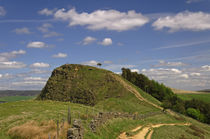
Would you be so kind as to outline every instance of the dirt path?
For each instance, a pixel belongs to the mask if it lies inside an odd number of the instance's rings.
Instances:
[[[149,104],[161,110],[163,110],[163,108],[149,101],[143,97],[141,95],[135,88],[124,81],[124,80],[119,77],[115,75],[112,75],[113,77],[114,78],[118,81],[127,89],[137,97],[140,101],[144,101]],[[176,113],[170,110],[166,110],[170,115],[174,116],[178,116]]]
[[[118,136],[118,139],[144,139],[144,138],[148,133],[147,139],[151,139],[153,132],[154,131],[153,128],[157,128],[161,126],[171,126],[180,125],[187,126],[191,124],[189,123],[173,123],[171,124],[163,124],[149,125],[145,126],[142,130],[135,135],[131,137],[127,137],[126,132],[124,132]],[[163,108],[149,101],[143,97],[141,95],[135,88],[124,81],[124,80],[117,76],[113,75],[114,78],[118,81],[127,89],[137,97],[140,101],[144,101],[149,104],[161,110],[163,110]],[[167,110],[168,113],[173,116],[179,116],[176,113],[170,110]],[[142,128],[142,126],[138,126],[138,127],[132,130],[132,132],[136,132],[138,130]]]
[[[152,135],[154,131],[153,129],[156,128],[163,126],[173,126],[177,125],[188,126],[191,124],[189,123],[173,123],[169,124],[165,123],[167,124],[160,124],[148,125],[146,126],[140,131],[135,135],[130,137],[127,137],[126,132],[123,132],[119,137],[118,135],[118,139],[145,139],[145,137],[147,134],[147,138],[146,139],[151,139]],[[133,129],[135,130],[131,130],[135,132],[136,131],[141,128],[136,129],[138,128]]]

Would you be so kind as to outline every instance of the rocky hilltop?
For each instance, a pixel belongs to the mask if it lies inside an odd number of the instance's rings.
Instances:
[[[98,102],[105,99],[117,97],[122,97],[126,95],[126,94],[130,92],[121,84],[117,81],[115,77],[118,76],[110,71],[105,70],[94,67],[76,64],[65,64],[53,70],[51,77],[48,80],[40,95],[36,98],[39,100],[48,100],[65,101],[69,101],[75,103],[79,103],[89,105],[94,105]]]

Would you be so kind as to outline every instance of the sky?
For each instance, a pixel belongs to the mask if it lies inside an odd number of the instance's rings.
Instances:
[[[122,67],[129,68],[134,72],[142,73],[153,79],[173,88],[191,90],[210,89],[210,0],[108,0],[11,0],[0,0],[0,90],[16,89],[19,90],[27,90],[42,89],[54,68],[58,67],[64,64],[81,64],[95,66],[99,63],[103,65],[100,67],[117,73],[120,73]]]

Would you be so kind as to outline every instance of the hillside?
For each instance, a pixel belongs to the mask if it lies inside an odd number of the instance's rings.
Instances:
[[[68,101],[78,103],[89,105],[94,105],[103,100],[105,100],[111,98],[124,98],[128,96],[129,92],[129,90],[124,87],[116,78],[117,75],[109,71],[93,67],[81,65],[73,64],[69,65],[67,64],[57,68],[53,71],[51,76],[47,82],[41,93],[38,97],[37,99],[42,100]]]
[[[142,138],[146,137],[147,139],[172,138],[210,138],[210,126],[199,122],[195,120],[168,110],[168,111],[163,112],[159,101],[143,91],[120,76],[109,71],[89,66],[75,65],[64,65],[55,69],[42,91],[37,100],[32,100],[4,103],[0,104],[0,139],[14,139],[18,138],[25,139],[35,139],[40,138],[44,139],[53,138],[59,133],[61,139],[65,139],[66,137],[67,129],[73,126],[73,124],[67,124],[68,108],[70,108],[71,119],[72,123],[76,119],[80,119],[82,127],[84,128],[84,139],[113,139],[119,137],[122,139],[128,138],[128,136],[132,136],[137,139],[139,135]],[[101,118],[104,121],[93,126],[95,130],[93,132],[91,124]],[[114,113],[113,118],[109,118],[112,113]],[[108,117],[103,117],[103,115],[108,115]],[[118,115],[126,115],[124,116],[116,116]],[[93,97],[86,97],[88,96],[95,96]],[[95,98],[91,100],[90,98]]]

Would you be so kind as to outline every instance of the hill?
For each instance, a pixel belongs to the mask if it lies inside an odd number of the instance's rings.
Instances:
[[[39,94],[40,94],[41,91],[39,90],[0,90],[0,97],[16,96],[35,96]]]
[[[199,92],[205,92],[210,93],[210,89],[206,89],[202,90],[197,91]]]
[[[179,89],[171,88],[174,93],[177,94],[203,94],[206,92],[200,92],[202,91],[198,92],[200,91],[195,91],[183,90]]]
[[[210,138],[210,126],[199,122],[193,119],[169,110],[164,112],[160,106],[161,102],[143,91],[120,76],[109,71],[89,66],[75,65],[64,65],[55,69],[42,91],[37,100],[32,100],[4,103],[0,104],[0,138],[5,139],[13,139],[17,138],[26,139],[30,138],[32,139],[43,138],[41,139],[56,138],[59,134],[61,139],[66,138],[67,129],[73,126],[73,123],[67,124],[69,113],[70,113],[72,122],[76,119],[80,119],[84,132],[84,139],[112,139],[123,136],[129,136],[145,138],[150,139],[151,137],[155,139],[162,138]],[[100,119],[103,121],[92,125],[95,121],[100,121]],[[72,91],[79,91],[75,93]],[[88,96],[94,96],[94,97],[86,97]],[[91,100],[89,100],[90,98],[95,98]],[[80,95],[85,95],[85,97]],[[68,110],[70,107],[70,112]]]
[[[37,99],[40,100],[50,100],[63,101],[67,101],[89,105],[94,105],[103,100],[109,99],[110,98],[123,98],[127,97],[130,93],[128,89],[126,89],[124,85],[120,83],[117,79],[117,75],[112,73],[112,72],[94,67],[87,66],[74,64],[67,64],[57,68],[53,71],[51,76],[47,82],[41,93],[38,97]]]

